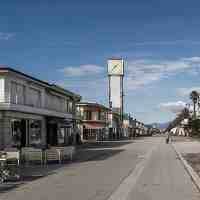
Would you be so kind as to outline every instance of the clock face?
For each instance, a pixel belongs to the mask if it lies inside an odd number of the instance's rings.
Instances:
[[[122,59],[112,59],[108,60],[108,74],[111,75],[123,75],[123,70],[124,64]]]

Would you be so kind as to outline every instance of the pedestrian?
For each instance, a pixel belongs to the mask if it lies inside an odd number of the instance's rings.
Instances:
[[[170,134],[171,133],[167,132],[166,142],[168,145],[170,138]]]

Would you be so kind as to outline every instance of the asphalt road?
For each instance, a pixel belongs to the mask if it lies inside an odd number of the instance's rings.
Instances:
[[[199,193],[186,172],[171,146],[165,144],[165,139],[162,137],[150,137],[146,138],[141,138],[134,141],[108,142],[89,145],[80,150],[80,158],[75,162],[58,169],[55,173],[20,186],[19,187],[0,194],[0,199],[3,200],[78,200],[113,200],[129,200],[133,199],[140,200],[152,200],[169,199],[184,200],[186,199],[195,200],[200,198]],[[82,158],[86,155],[87,159]]]

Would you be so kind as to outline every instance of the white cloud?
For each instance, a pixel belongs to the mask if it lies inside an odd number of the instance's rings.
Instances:
[[[8,33],[0,32],[0,40],[8,40],[13,37],[14,37],[15,34],[13,33]]]
[[[178,102],[172,102],[162,103],[157,107],[161,110],[164,111],[168,111],[174,113],[178,113],[185,108],[186,104],[187,103],[180,101],[176,101]]]
[[[92,75],[98,74],[102,72],[103,72],[103,68],[97,65],[88,64],[86,65],[80,65],[79,67],[73,66],[63,67],[65,68],[59,70],[64,73],[64,75],[69,77],[70,76],[76,77]]]
[[[191,74],[198,73],[199,73],[200,67],[200,57],[191,57],[187,58],[181,58],[173,60],[161,60],[147,59],[133,60],[128,62],[126,69],[127,72],[125,78],[125,85],[128,90],[136,89],[136,88],[148,85],[152,83],[163,79],[169,76],[179,73],[183,72],[187,72]]]
[[[156,45],[160,45],[158,46],[163,45],[161,46],[165,45],[164,46],[168,45],[166,46],[171,45],[169,46],[174,45],[180,45],[178,44],[184,45],[182,44],[187,45],[200,45],[200,41],[196,40],[198,41],[193,40],[195,41],[189,40],[175,40],[169,41],[170,40],[166,41],[151,41],[137,42],[132,44],[135,46],[143,46]]]
[[[178,95],[185,97],[183,96],[188,96],[189,98],[190,93],[195,90],[195,91],[200,92],[200,86],[196,86],[198,87],[185,88],[181,88],[177,89],[177,91]]]

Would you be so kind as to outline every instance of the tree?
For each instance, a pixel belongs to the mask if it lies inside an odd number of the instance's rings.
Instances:
[[[198,92],[194,90],[194,92],[193,90],[190,94],[190,99],[192,100],[193,104],[193,116],[195,120],[196,118],[196,104],[198,103],[199,97],[199,93]]]
[[[191,132],[192,136],[197,135],[195,136],[200,136],[200,119],[190,119],[189,123],[189,127],[191,130]]]
[[[189,118],[189,109],[185,108],[176,116],[176,117],[168,126],[166,130],[167,131],[169,131],[175,127],[181,124],[181,122],[185,119]]]

